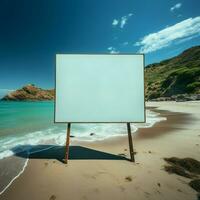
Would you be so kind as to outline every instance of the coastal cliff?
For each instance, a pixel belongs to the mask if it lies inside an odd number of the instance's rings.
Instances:
[[[145,71],[145,89],[146,99],[149,100],[160,98],[173,100],[173,96],[176,100],[177,96],[191,98],[198,96],[200,93],[200,46],[195,46],[184,51],[179,55],[170,59],[159,62],[161,63],[156,63],[146,66]]]

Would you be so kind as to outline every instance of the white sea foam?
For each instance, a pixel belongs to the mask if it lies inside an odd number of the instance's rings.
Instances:
[[[46,129],[48,130],[33,132],[34,133],[29,133],[25,135],[21,136],[17,136],[13,138],[7,138],[1,139],[0,144],[0,159],[1,159],[14,155],[14,153],[17,153],[25,151],[29,152],[31,150],[31,146],[37,145],[40,144],[44,144],[47,142],[45,141],[53,140],[60,135],[64,134],[64,132],[62,133],[61,131],[60,133],[55,135],[55,132],[53,135],[53,129]],[[16,147],[19,147],[17,148],[18,152],[12,150]]]
[[[66,126],[61,127],[53,126],[53,127],[45,130],[39,131],[34,132],[19,136],[12,136],[6,137],[0,140],[0,159],[8,157],[20,152],[26,151],[30,153],[32,146],[46,144],[64,145],[66,137]],[[73,124],[72,127],[71,134],[75,136],[72,140],[80,140],[89,141],[102,140],[111,137],[119,136],[125,134],[126,134],[126,124]],[[166,119],[164,117],[160,117],[158,113],[147,110],[147,118],[146,123],[131,124],[132,132],[136,132],[137,128],[147,128],[153,126],[157,122],[161,121]],[[17,146],[18,146],[17,150],[18,152],[12,150]],[[96,133],[91,136],[90,133]]]

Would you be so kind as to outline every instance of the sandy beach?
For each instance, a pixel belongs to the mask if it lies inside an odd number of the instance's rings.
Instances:
[[[136,153],[135,157],[136,163],[128,161],[129,155],[128,136],[115,137],[101,141],[91,142],[72,142],[70,149],[70,157],[69,164],[65,165],[61,161],[64,151],[64,147],[55,147],[45,151],[36,153],[31,156],[25,170],[0,197],[0,200],[46,200],[80,200],[108,200],[112,199],[119,200],[141,200],[145,199],[160,200],[193,200],[197,199],[197,192],[188,185],[190,179],[180,176],[174,174],[170,174],[163,169],[166,163],[163,158],[175,156],[181,158],[189,157],[200,160],[200,102],[148,102],[146,105],[168,119],[157,123],[152,127],[139,129],[133,136],[133,141],[134,149]],[[24,155],[16,155],[20,157]]]

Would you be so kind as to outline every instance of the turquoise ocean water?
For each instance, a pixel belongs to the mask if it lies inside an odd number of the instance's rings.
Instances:
[[[64,145],[66,137],[66,124],[54,124],[54,102],[50,101],[38,102],[12,102],[0,101],[0,194],[10,184],[15,177],[22,172],[27,163],[27,159],[16,159],[14,155],[19,152],[24,152],[30,153],[34,152],[33,146],[39,145],[44,146],[47,144],[54,145]],[[127,133],[126,124],[72,124],[71,135],[75,136],[71,139],[72,145],[74,141],[91,141],[100,140],[115,136],[119,136]],[[159,121],[164,120],[158,114],[147,110],[146,113],[147,118],[145,124],[131,124],[133,133],[140,127],[149,127]],[[10,159],[14,159],[15,167],[6,164]],[[96,133],[91,136],[90,133]]]

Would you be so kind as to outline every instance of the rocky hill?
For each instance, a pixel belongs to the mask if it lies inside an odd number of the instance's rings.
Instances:
[[[47,90],[39,88],[32,84],[29,84],[19,89],[8,94],[1,99],[1,100],[10,101],[38,101],[49,100],[53,100],[54,98],[54,90]]]
[[[200,46],[196,46],[186,50],[179,55],[170,59],[162,61],[163,62],[148,65],[145,69],[145,89],[146,99],[150,100],[155,99],[161,97],[169,97],[176,96],[182,94],[188,94],[186,95],[195,94],[200,94]]]

